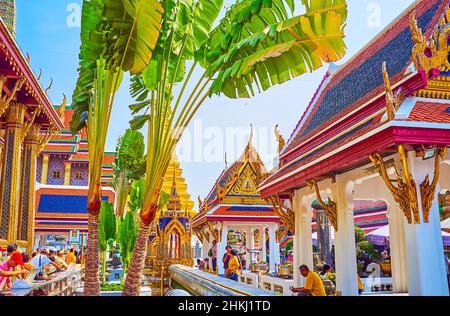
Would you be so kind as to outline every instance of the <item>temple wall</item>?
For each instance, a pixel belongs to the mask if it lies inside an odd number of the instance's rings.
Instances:
[[[51,156],[49,160],[48,179],[48,184],[53,185],[63,185],[64,183],[64,161],[65,161],[64,157],[59,157]],[[57,178],[53,177],[55,171],[57,171],[61,172],[60,173],[61,177]]]

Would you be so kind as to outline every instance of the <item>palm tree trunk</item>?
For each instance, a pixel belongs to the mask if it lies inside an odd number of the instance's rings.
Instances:
[[[99,215],[98,213],[96,214],[89,212],[88,217],[88,238],[86,256],[85,278],[84,285],[84,296],[100,296],[99,266],[99,256],[98,237]]]
[[[122,295],[125,296],[140,296],[140,291],[141,282],[147,251],[147,242],[149,237],[150,231],[150,223],[146,224],[145,222],[141,221],[132,256],[130,263],[127,269],[127,273],[125,281],[124,289]]]
[[[99,217],[101,205],[101,184],[99,183],[94,187],[93,192],[89,192],[90,197],[88,204],[88,238],[86,256],[85,276],[84,285],[84,296],[100,296],[99,264],[100,260],[99,255],[98,228],[99,228]]]

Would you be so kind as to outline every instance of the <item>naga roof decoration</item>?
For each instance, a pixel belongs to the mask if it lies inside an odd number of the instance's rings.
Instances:
[[[369,162],[368,155],[375,150],[388,150],[397,143],[438,145],[438,140],[450,139],[448,98],[450,78],[449,61],[442,56],[449,54],[448,42],[442,40],[450,35],[450,5],[448,0],[418,0],[360,51],[346,63],[337,69],[332,65],[280,155],[280,168],[262,182],[259,188],[263,197],[284,192],[306,185],[308,179],[324,176]],[[388,119],[386,111],[386,92],[391,92],[397,104],[395,116],[392,120]],[[382,64],[386,62],[386,72],[383,72]]]

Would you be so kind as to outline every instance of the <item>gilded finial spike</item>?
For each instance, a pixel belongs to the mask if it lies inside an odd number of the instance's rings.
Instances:
[[[51,88],[53,84],[53,79],[51,78],[49,86],[45,89],[45,90],[46,95]]]
[[[65,118],[65,112],[67,105],[67,98],[65,94],[63,94],[63,101],[60,107],[59,112],[60,117],[63,122],[64,122]]]
[[[275,135],[277,139],[278,143],[278,154],[280,154],[286,143],[284,138],[279,131],[278,126],[279,126],[278,123],[275,127]]]
[[[37,80],[40,81],[42,77],[42,72],[43,74],[42,69],[40,69],[39,76],[38,74]]]
[[[29,54],[30,53],[26,53],[26,60],[29,65],[31,58]]]

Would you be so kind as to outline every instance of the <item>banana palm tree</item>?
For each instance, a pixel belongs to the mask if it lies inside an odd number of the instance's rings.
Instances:
[[[223,5],[223,0],[160,0],[163,9],[160,33],[151,59],[142,74],[134,76],[132,80],[131,93],[139,102],[130,107],[136,117],[130,125],[138,129],[148,122],[147,156],[144,200],[140,215],[140,225],[125,284],[123,295],[138,295],[145,258],[150,226],[156,215],[163,177],[166,172],[175,147],[192,118],[208,97],[221,94],[231,98],[248,98],[277,84],[283,83],[308,71],[314,71],[325,63],[339,60],[345,55],[344,31],[347,9],[345,0],[301,0],[306,13],[299,15],[295,14],[294,0],[240,0],[225,9],[225,16],[215,24]],[[196,76],[198,67],[202,68],[200,76]],[[178,83],[181,88],[173,90]]]
[[[124,213],[127,203],[127,199],[130,192],[132,181],[141,179],[145,173],[145,165],[144,152],[145,148],[144,137],[140,132],[127,129],[123,135],[117,141],[115,160],[113,165],[114,173],[113,187],[115,190],[117,198],[116,207],[116,215],[119,217],[124,217]]]
[[[88,240],[86,261],[84,295],[98,296],[100,292],[99,270],[98,228],[101,203],[101,168],[103,160],[106,139],[110,116],[116,93],[120,86],[124,71],[134,75],[141,73],[147,66],[151,59],[153,50],[160,34],[162,13],[163,10],[159,0],[84,0],[82,10],[81,33],[81,44],[79,58],[79,75],[73,95],[72,100],[75,109],[71,124],[71,131],[76,132],[87,127],[89,158],[88,223]]]

